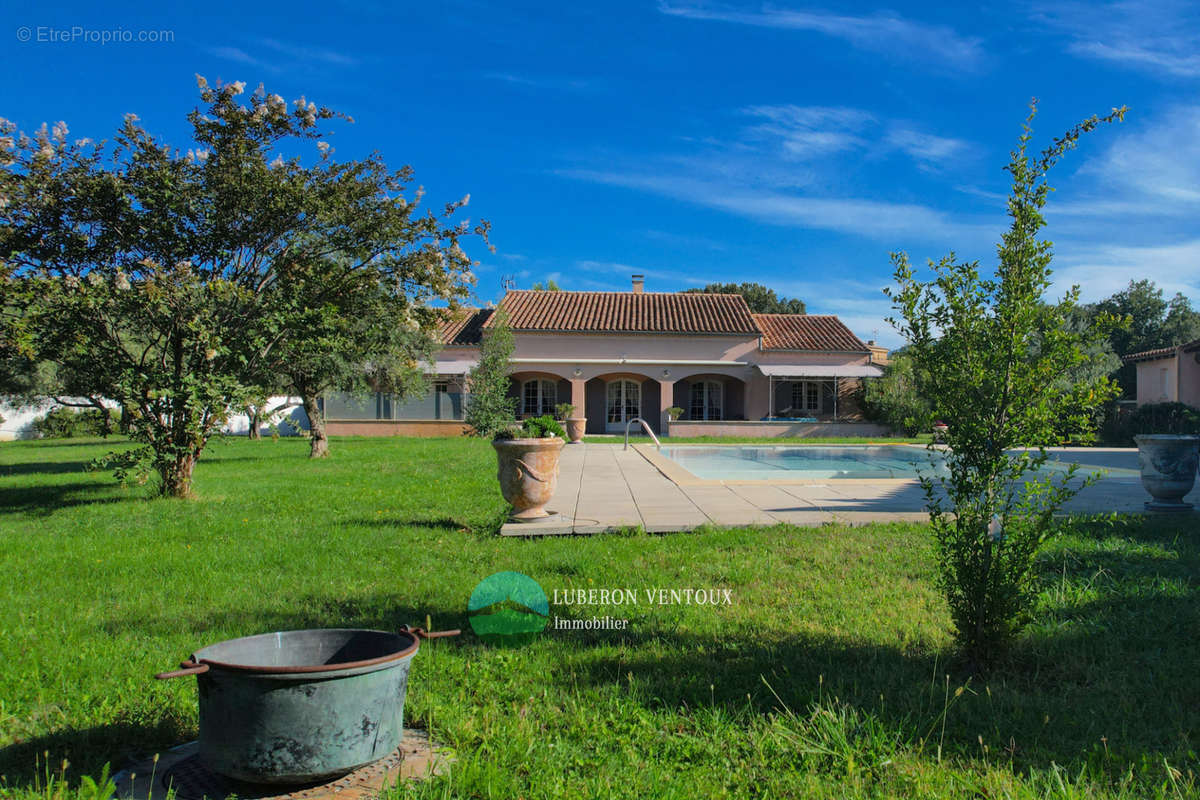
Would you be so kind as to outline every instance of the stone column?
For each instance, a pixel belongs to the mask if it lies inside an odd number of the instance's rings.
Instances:
[[[668,429],[668,424],[669,416],[667,413],[667,409],[673,406],[674,386],[675,381],[667,379],[659,379],[660,399],[660,425],[659,430],[665,435]]]
[[[586,404],[586,380],[581,378],[573,378],[570,380],[571,386],[571,404],[576,407],[575,416],[579,417],[583,417],[587,415]]]

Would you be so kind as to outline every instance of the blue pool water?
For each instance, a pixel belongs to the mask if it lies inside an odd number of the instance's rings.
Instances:
[[[731,480],[809,479],[877,479],[916,478],[919,472],[930,474],[937,468],[940,457],[921,446],[758,446],[693,446],[663,446],[661,453],[700,479]]]

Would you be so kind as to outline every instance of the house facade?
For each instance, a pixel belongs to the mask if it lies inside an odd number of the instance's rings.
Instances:
[[[1136,399],[1139,406],[1152,403],[1179,402],[1200,408],[1200,338],[1185,344],[1130,354],[1123,357],[1125,364],[1136,364]]]
[[[871,435],[884,432],[862,421],[856,399],[863,379],[881,375],[871,349],[834,316],[753,314],[740,295],[645,292],[639,275],[628,292],[509,291],[499,305],[513,333],[515,348],[511,361],[510,394],[517,399],[519,417],[551,413],[560,402],[575,405],[575,416],[586,416],[588,434],[623,433],[632,419],[643,418],[658,435],[845,435],[845,429]],[[435,383],[427,396],[400,404],[381,394],[367,400],[332,396],[325,399],[330,433],[367,434],[447,435],[461,431],[466,401],[466,375],[478,360],[480,342],[499,317],[494,309],[464,309],[445,320],[440,331],[443,347],[430,371]],[[669,420],[671,408],[683,409],[678,421]]]

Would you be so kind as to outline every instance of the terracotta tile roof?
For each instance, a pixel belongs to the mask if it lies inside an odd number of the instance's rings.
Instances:
[[[1175,354],[1176,348],[1172,346],[1148,350],[1122,356],[1122,360],[1128,363],[1147,360],[1170,357]]]
[[[501,303],[514,330],[581,332],[734,334],[754,336],[759,333],[744,297],[734,294],[541,291],[514,290],[507,293]]]
[[[869,347],[856,336],[834,315],[793,314],[753,314],[753,319],[762,331],[762,350],[802,350],[870,353]]]
[[[443,346],[474,346],[480,344],[483,326],[493,313],[493,309],[482,309],[463,307],[452,313],[448,311],[444,314],[439,327],[439,332]]]

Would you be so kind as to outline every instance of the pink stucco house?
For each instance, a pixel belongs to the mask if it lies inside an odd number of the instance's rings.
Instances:
[[[641,276],[634,276],[631,292],[509,291],[500,302],[515,336],[510,387],[521,415],[552,413],[557,403],[572,403],[578,416],[586,416],[588,433],[620,433],[634,417],[644,418],[659,435],[816,435],[877,434],[883,431],[862,421],[855,399],[861,380],[881,375],[871,349],[834,316],[753,314],[740,295],[645,292]],[[466,309],[447,318],[441,329],[443,347],[430,371],[437,376],[430,396],[399,405],[382,395],[366,402],[334,396],[325,399],[331,433],[442,434],[461,431],[466,375],[478,359],[479,344],[496,318],[494,309]],[[667,408],[683,408],[681,420],[669,422]]]
[[[1200,408],[1200,338],[1189,343],[1126,355],[1122,360],[1136,365],[1136,398],[1138,406],[1152,403],[1179,402]]]

